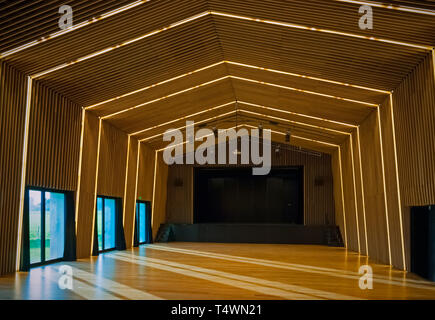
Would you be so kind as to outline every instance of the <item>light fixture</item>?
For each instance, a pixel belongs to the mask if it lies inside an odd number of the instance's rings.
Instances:
[[[291,131],[289,130],[287,130],[285,137],[285,142],[288,143],[290,142]]]

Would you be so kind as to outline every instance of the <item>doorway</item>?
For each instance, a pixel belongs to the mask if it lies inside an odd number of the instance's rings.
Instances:
[[[98,252],[104,252],[110,250],[116,249],[116,224],[117,212],[116,214],[117,206],[117,199],[109,197],[97,196],[97,230],[98,248]]]
[[[26,196],[26,221],[28,241],[29,265],[32,267],[59,260],[64,257],[65,243],[66,211],[66,198],[64,193],[50,190],[34,188],[28,188]]]
[[[411,272],[413,272],[428,280],[435,281],[435,206],[424,206],[420,207],[413,207],[411,210]]]
[[[135,227],[134,234],[135,232],[134,239],[134,245],[137,246],[142,244],[151,243],[152,236],[151,231],[151,207],[150,202],[138,200],[136,204]]]

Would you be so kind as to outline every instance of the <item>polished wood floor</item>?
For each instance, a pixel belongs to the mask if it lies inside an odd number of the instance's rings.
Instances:
[[[387,266],[374,263],[355,253],[348,252],[343,248],[309,245],[231,244],[207,243],[175,243],[145,245],[131,250],[109,252],[96,257],[75,262],[61,263],[35,268],[28,273],[18,273],[14,275],[0,278],[0,299],[275,299],[435,299],[435,283],[426,281],[413,274],[399,271]],[[359,266],[369,264],[373,270],[373,289],[361,290],[359,286]],[[73,288],[61,290],[58,284],[60,275],[59,268],[63,265],[71,266],[73,271]]]

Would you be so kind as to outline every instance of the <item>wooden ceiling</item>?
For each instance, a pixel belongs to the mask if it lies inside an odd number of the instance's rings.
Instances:
[[[383,8],[379,2],[374,3],[374,30],[360,30],[358,25],[360,1],[344,0],[204,0],[92,1],[74,0],[70,1],[17,1],[0,3],[1,29],[0,56],[18,69],[57,91],[120,129],[142,140],[154,136],[169,128],[183,127],[186,118],[225,128],[234,125],[236,112],[239,121],[251,125],[262,123],[277,131],[290,128],[295,135],[338,145],[385,99],[431,50],[435,43],[435,5],[428,2],[418,7],[425,12],[410,12],[409,6],[417,7],[413,1],[393,1],[394,8]],[[71,5],[74,11],[74,25],[78,28],[62,33],[58,32],[58,8],[65,4]],[[332,148],[301,139],[297,145],[325,152]],[[153,138],[145,141],[153,148],[161,148],[162,140]],[[278,134],[274,134],[279,141],[284,139]]]

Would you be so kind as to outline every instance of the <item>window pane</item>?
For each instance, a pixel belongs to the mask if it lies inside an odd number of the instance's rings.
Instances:
[[[139,206],[139,234],[140,236],[138,241],[142,243],[146,241],[146,206],[144,203],[140,203]]]
[[[45,192],[45,259],[50,260],[62,258],[64,256],[65,234],[65,198],[63,193]]]
[[[32,264],[41,262],[41,200],[41,192],[37,191],[29,190],[29,224],[30,258],[30,263]]]
[[[98,242],[98,246],[100,251],[103,250],[103,199],[99,197],[97,199],[97,226]]]
[[[105,221],[104,226],[105,230],[104,231],[105,242],[104,249],[110,249],[115,248],[115,225],[116,221],[114,220],[116,219],[115,212],[115,200],[113,199],[105,199],[104,216]]]

